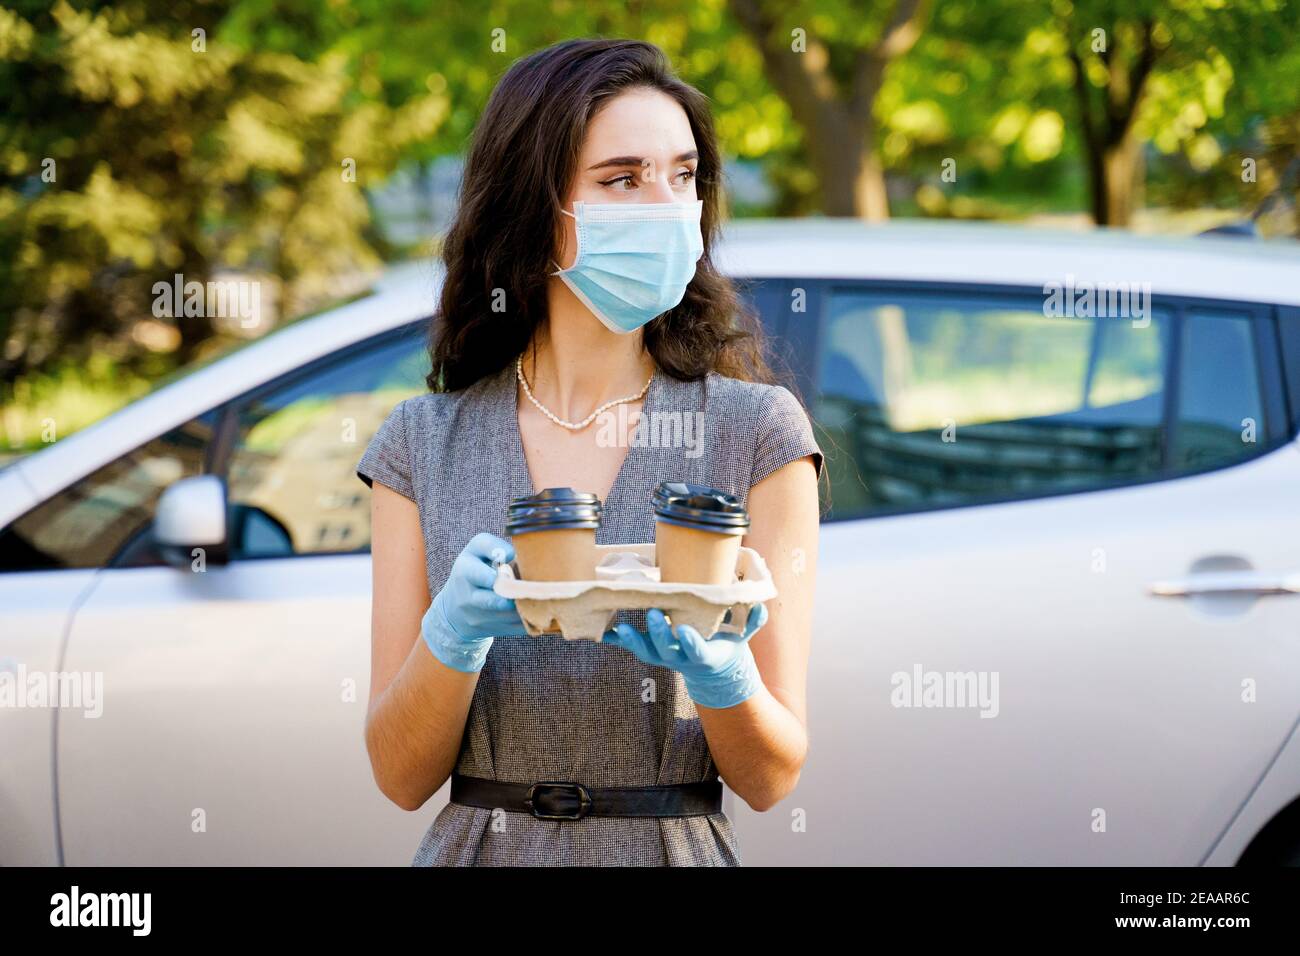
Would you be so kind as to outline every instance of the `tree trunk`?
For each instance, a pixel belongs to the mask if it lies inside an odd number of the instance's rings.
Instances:
[[[1104,180],[1102,190],[1100,211],[1104,218],[1098,219],[1098,224],[1112,226],[1129,226],[1134,208],[1137,191],[1137,177],[1140,164],[1140,144],[1130,131],[1118,144],[1106,147],[1102,160]]]
[[[1152,19],[1145,19],[1140,23],[1135,51],[1127,60],[1120,60],[1114,51],[1101,54],[1107,66],[1108,78],[1099,103],[1094,101],[1083,60],[1079,52],[1079,30],[1067,19],[1063,28],[1073,75],[1073,87],[1077,99],[1089,186],[1091,211],[1096,224],[1107,226],[1128,226],[1135,206],[1143,200],[1145,169],[1141,143],[1132,130],[1147,82],[1158,56]]]
[[[831,73],[832,52],[814,36],[809,38],[806,52],[791,50],[788,36],[777,30],[777,4],[758,0],[729,0],[730,10],[760,50],[768,80],[788,104],[793,117],[803,130],[809,163],[818,178],[824,213],[831,216],[856,217],[875,222],[890,218],[883,164],[875,149],[876,127],[872,111],[887,65],[911,50],[921,31],[927,8],[925,0],[893,0],[878,42],[846,52],[852,56],[852,77],[846,83]]]
[[[854,214],[865,220],[875,222],[889,220],[890,214],[883,163],[874,147],[874,137],[869,132],[870,140],[866,146],[860,150],[859,172],[855,180],[855,199]]]
[[[874,137],[869,129],[865,131],[845,122],[833,130],[818,130],[810,127],[806,129],[809,158],[821,186],[823,212],[828,216],[855,217],[870,221],[885,221],[890,217],[883,168],[874,149]]]
[[[184,298],[177,304],[177,314],[172,318],[181,337],[175,355],[175,360],[179,366],[195,360],[200,346],[211,337],[214,331],[209,305],[206,294],[202,297],[203,307],[199,316],[186,316],[184,306]],[[211,271],[207,258],[189,238],[181,237],[179,241],[182,252],[181,273],[184,285],[194,280],[206,287]]]

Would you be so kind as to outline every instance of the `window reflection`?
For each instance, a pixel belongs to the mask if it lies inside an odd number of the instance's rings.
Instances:
[[[17,520],[0,534],[0,571],[103,567],[151,526],[157,502],[165,488],[177,480],[203,474],[205,456],[213,435],[217,414],[215,409],[141,446],[64,489]]]
[[[1159,473],[1162,462],[1164,383],[1170,321],[1159,312],[1142,324],[1127,318],[1047,317],[1040,298],[996,300],[924,295],[908,296],[842,291],[831,297],[814,414],[827,436],[831,517],[848,517],[1090,487]]]
[[[416,331],[382,347],[368,349],[248,403],[239,412],[238,439],[227,470],[231,503],[249,513],[239,534],[232,537],[232,557],[249,558],[296,554],[348,552],[367,549],[370,543],[369,495],[356,479],[355,466],[373,434],[399,401],[426,391],[427,353],[422,335]]]

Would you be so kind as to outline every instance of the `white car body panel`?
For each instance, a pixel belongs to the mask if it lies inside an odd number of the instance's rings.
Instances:
[[[1106,491],[825,525],[822,534],[809,696],[811,752],[796,793],[763,815],[727,793],[744,863],[1232,863],[1262,824],[1300,792],[1300,596],[1260,598],[1246,611],[1213,617],[1183,600],[1146,596],[1146,583],[1181,576],[1204,554],[1236,554],[1267,574],[1300,570],[1300,509],[1268,506],[1293,501],[1300,482],[1300,450],[1293,444],[1256,460],[1208,474]],[[361,732],[368,690],[370,574],[367,555],[244,561],[190,575],[168,567],[0,574],[0,662],[104,673],[104,714],[92,720],[74,711],[51,711],[0,708],[0,864],[409,863],[420,836],[446,800],[447,786],[415,814],[388,803],[373,782]],[[1049,282],[1150,282],[1154,293],[1300,306],[1300,258],[1295,245],[1224,239],[1157,240],[1047,233],[1006,228],[824,222],[736,224],[717,259],[734,276],[961,282],[1038,288]],[[437,279],[426,265],[395,269],[374,295],[281,330],[144,398],[104,420],[0,471],[0,527],[117,456],[283,373],[430,313]],[[1001,714],[987,721],[971,710],[894,709],[881,676],[919,664],[928,670],[998,671]],[[1258,702],[1243,704],[1240,683],[1258,680]],[[1090,570],[1096,547],[1106,548],[1107,571]],[[806,833],[791,828],[793,810],[805,811]],[[1106,832],[1092,831],[1097,809],[1106,811]]]
[[[1105,283],[1150,283],[1152,293],[1276,304],[1300,305],[1300,253],[1295,242],[1261,242],[1221,237],[1172,238],[1135,236],[1123,230],[1097,230],[1088,233],[1024,229],[1006,225],[903,222],[871,227],[851,220],[811,220],[796,225],[780,222],[737,222],[731,230],[732,244],[723,245],[717,262],[724,271],[742,276],[870,279],[1022,286],[1040,289],[1047,283]]]
[[[1300,721],[1284,747],[1275,758],[1269,770],[1242,810],[1233,820],[1205,860],[1207,866],[1234,866],[1256,835],[1271,821],[1281,808],[1286,806],[1300,794]]]
[[[59,756],[65,862],[69,864],[274,865],[292,861],[316,865],[376,865],[409,863],[428,823],[429,805],[417,815],[403,811],[383,796],[373,780],[362,734],[369,688],[370,576],[368,556],[323,556],[240,561],[190,574],[169,567],[129,569],[103,576],[74,621],[67,668],[104,673],[106,705],[99,719],[70,714],[60,721]]]
[[[54,865],[60,862],[57,827],[53,733],[58,712],[50,707],[22,706],[0,706],[0,865]],[[59,671],[71,608],[91,585],[98,572],[90,569],[0,574],[0,669],[15,683]]]
[[[1207,554],[1241,555],[1262,571],[1297,570],[1300,510],[1284,516],[1261,504],[1293,497],[1300,481],[1300,449],[1292,445],[1245,464],[1203,475],[1107,491],[826,525],[821,533],[809,699],[810,753],[797,791],[765,815],[737,806],[737,827],[746,864],[863,863],[898,865],[1191,865],[1200,864],[1293,732],[1300,709],[1300,596],[1259,598],[1247,611],[1215,617],[1182,599],[1149,597],[1144,584],[1182,576],[1193,561]],[[998,671],[999,713],[986,720],[974,709],[894,708],[889,677],[919,664],[927,671]],[[1258,702],[1243,703],[1241,681],[1257,681]],[[796,808],[807,814],[807,832],[790,829]],[[1093,832],[1092,813],[1105,810],[1106,832]],[[1092,571],[1097,548],[1104,549],[1105,572]]]

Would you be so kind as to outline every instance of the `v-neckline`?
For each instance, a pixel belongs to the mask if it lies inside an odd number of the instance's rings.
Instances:
[[[519,388],[513,364],[506,369],[501,398],[502,413],[506,416],[512,462],[512,485],[515,490],[515,496],[532,495],[541,490],[535,487],[524,450],[518,412]],[[601,502],[608,509],[630,479],[629,475],[638,460],[637,456],[645,453],[646,443],[629,442],[626,452],[609,490]],[[661,388],[662,373],[657,363],[652,374],[650,384],[642,403],[640,414],[644,416],[656,407]],[[594,422],[589,427],[597,427],[598,423]]]

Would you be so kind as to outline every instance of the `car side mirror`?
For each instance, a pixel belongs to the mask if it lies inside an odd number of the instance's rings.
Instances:
[[[185,570],[191,569],[195,556],[195,549],[203,550],[205,562],[219,565],[228,563],[227,494],[223,479],[214,475],[201,475],[178,480],[165,489],[158,501],[154,523],[154,541],[167,564]]]

